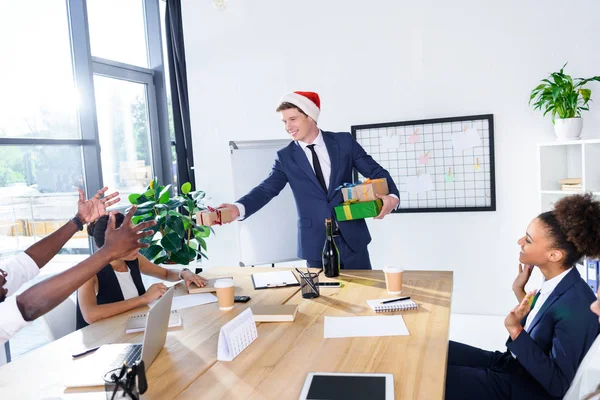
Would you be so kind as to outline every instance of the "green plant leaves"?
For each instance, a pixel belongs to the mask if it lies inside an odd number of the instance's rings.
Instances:
[[[170,194],[169,190],[171,186],[172,185],[168,185],[162,189],[158,197],[159,197],[158,202],[160,204],[167,204],[170,198]]]
[[[142,248],[139,252],[147,258],[147,259],[152,260],[158,256],[163,250],[162,246],[156,245],[151,245],[150,247],[146,248]]]
[[[581,111],[586,111],[590,108],[587,105],[591,98],[591,89],[580,88],[584,84],[591,81],[600,82],[600,76],[585,79],[577,77],[574,81],[571,76],[564,73],[565,64],[559,72],[554,72],[550,74],[549,79],[542,79],[541,83],[532,90],[529,100],[529,104],[536,110],[541,110],[544,116],[550,113],[553,121],[556,117],[561,118],[572,118],[581,116]]]
[[[167,234],[161,239],[160,243],[164,249],[168,252],[173,253],[179,251],[181,248],[183,243],[181,238],[176,232],[172,232]]]
[[[195,225],[193,232],[194,232],[194,237],[196,237],[196,239],[201,238],[206,238],[210,235],[210,231],[208,227],[198,226],[200,225]]]
[[[177,234],[179,238],[183,239],[185,235],[185,230],[183,222],[183,220],[179,218],[171,216],[167,218],[167,225],[171,230]]]
[[[190,261],[196,257],[196,251],[185,244],[183,244],[181,248],[178,252],[171,254],[170,260],[174,262],[179,264],[188,265]]]
[[[128,198],[129,202],[133,205],[135,205],[139,204],[138,201],[142,195],[133,193],[128,196]]]
[[[155,219],[156,223],[151,229],[157,234],[150,237],[145,237],[141,241],[151,246],[139,252],[155,263],[159,264],[167,262],[172,262],[186,265],[194,259],[208,258],[202,251],[206,251],[207,246],[204,239],[214,232],[210,227],[199,227],[191,217],[203,206],[202,200],[205,196],[205,191],[197,191],[191,192],[191,185],[188,181],[182,185],[180,195],[172,196],[170,191],[171,185],[161,186],[157,178],[153,178],[143,193],[134,193],[128,196],[129,201],[138,207],[132,220],[134,224]]]

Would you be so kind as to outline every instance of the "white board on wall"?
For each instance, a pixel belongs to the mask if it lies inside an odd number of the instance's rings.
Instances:
[[[264,207],[250,217],[243,221],[236,222],[240,256],[240,265],[254,265],[269,264],[297,260],[297,214],[294,200],[289,184],[284,189]],[[235,199],[242,197],[268,177],[274,162],[277,151],[288,145],[290,140],[259,140],[255,141],[233,141],[229,142],[230,148],[234,195]]]

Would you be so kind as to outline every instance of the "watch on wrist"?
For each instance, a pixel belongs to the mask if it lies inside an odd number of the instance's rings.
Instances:
[[[179,279],[185,279],[182,277],[182,273],[185,271],[189,271],[192,272],[187,268],[182,268],[184,269],[180,270],[179,275]]]
[[[83,225],[82,221],[76,216],[72,218],[71,221],[73,221],[77,227],[78,231],[82,231],[84,226]]]

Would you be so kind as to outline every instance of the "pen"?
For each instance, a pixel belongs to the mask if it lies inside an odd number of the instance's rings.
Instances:
[[[88,354],[93,352],[97,350],[100,346],[99,346],[92,348],[85,351],[81,353],[75,354],[72,355],[72,358],[77,358]]]
[[[405,296],[407,297],[403,297],[395,299],[387,300],[380,303],[381,304],[386,304],[395,302],[399,301],[406,300],[410,299],[410,296]]]

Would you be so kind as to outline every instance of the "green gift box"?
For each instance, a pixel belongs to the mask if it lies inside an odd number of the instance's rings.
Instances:
[[[338,221],[354,220],[374,217],[378,215],[382,209],[383,203],[382,199],[377,199],[373,201],[358,202],[354,201],[348,201],[334,207],[335,214]]]

